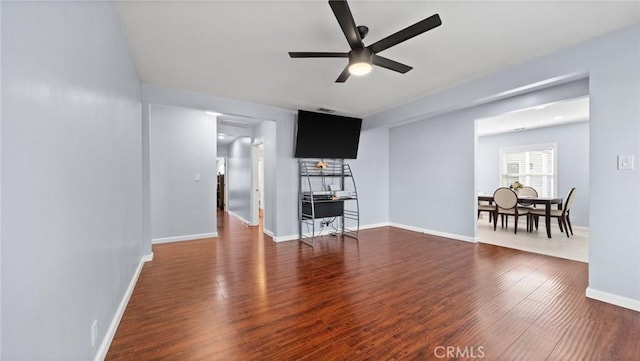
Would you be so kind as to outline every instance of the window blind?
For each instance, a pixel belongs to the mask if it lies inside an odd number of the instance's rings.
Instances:
[[[556,149],[555,144],[546,144],[542,145],[534,145],[519,147],[502,148],[500,153],[501,167],[501,186],[508,187],[517,181],[524,185],[535,188],[541,197],[552,197],[556,195]]]

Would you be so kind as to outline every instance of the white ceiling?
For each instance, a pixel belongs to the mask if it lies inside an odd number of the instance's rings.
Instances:
[[[364,42],[368,45],[394,32],[436,13],[440,14],[444,25],[380,53],[384,56],[414,67],[412,71],[403,75],[378,67],[368,76],[351,78],[344,84],[333,83],[346,64],[347,59],[290,59],[288,51],[348,51],[348,46],[327,1],[118,1],[116,5],[139,73],[144,82],[291,109],[313,110],[321,107],[333,109],[342,114],[364,117],[501,69],[640,21],[640,2],[532,1],[353,1],[349,3],[357,25],[368,25],[370,32]]]
[[[481,136],[546,127],[589,120],[589,97],[583,97],[575,99],[536,106],[507,113],[498,116],[480,119],[478,121],[477,134]]]

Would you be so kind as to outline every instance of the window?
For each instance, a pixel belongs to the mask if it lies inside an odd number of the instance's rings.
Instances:
[[[500,148],[500,166],[501,186],[510,187],[516,180],[527,186],[535,188],[541,197],[551,197],[556,196],[557,183],[556,170],[556,144],[542,144],[517,147]]]

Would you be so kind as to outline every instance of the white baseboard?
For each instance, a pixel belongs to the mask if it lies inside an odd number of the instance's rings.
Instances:
[[[103,361],[105,358],[123,315],[125,311],[138,279],[145,262],[151,261],[153,258],[153,253],[142,256],[129,284],[114,315],[102,341],[94,359],[94,361]]]
[[[473,243],[476,243],[477,241],[476,237],[463,236],[461,235],[444,232],[427,229],[406,225],[395,223],[390,223],[390,226],[407,230],[422,233],[428,234],[441,237],[462,241]]]
[[[274,242],[283,242],[296,240],[300,239],[298,234],[293,234],[295,235],[290,235],[277,237],[271,236]],[[386,222],[381,223],[369,224],[360,226],[359,229],[360,230],[390,226],[390,223]],[[323,236],[328,235],[334,231],[332,228],[328,228],[319,233],[318,236]],[[310,233],[305,233],[305,236],[310,236]]]
[[[267,235],[273,239],[274,237],[274,233],[271,231],[267,229],[263,229],[263,233]]]
[[[383,223],[378,223],[365,225],[361,226],[360,229],[361,230],[375,228],[386,227],[392,225],[388,222],[381,222]]]
[[[152,252],[150,253],[141,257],[142,261],[146,263],[147,262],[153,261],[154,257],[154,253]]]
[[[197,234],[178,236],[152,239],[152,244],[158,244],[174,242],[196,240],[201,239],[218,237],[218,232],[213,232],[211,233]]]
[[[241,221],[249,226],[251,226],[251,222],[247,220],[241,216],[236,213],[231,211],[227,211],[229,214],[235,217]]]
[[[275,237],[273,238],[275,242],[283,242],[297,240],[300,238],[298,234],[294,234],[296,235],[290,235],[279,237]],[[324,230],[320,232],[318,232],[317,236],[326,236],[330,234],[335,231],[331,228]],[[304,233],[305,238],[306,237],[310,237],[312,233]]]
[[[640,312],[640,300],[633,299],[618,295],[598,290],[588,287],[585,293],[586,297],[625,308]]]
[[[283,242],[296,240],[300,239],[298,235],[289,235],[287,236],[276,237],[272,236],[273,241],[276,242]]]
[[[423,233],[451,239],[463,241],[473,243],[477,243],[477,238],[465,236],[449,233],[431,230],[417,227],[400,224],[396,223],[387,222],[378,223],[365,225],[360,226],[360,230],[390,226],[394,227],[408,230],[420,233]],[[272,236],[273,242],[283,242],[287,241],[298,240],[299,236],[296,234],[291,235],[276,237]],[[320,233],[320,235],[328,235],[332,230],[331,228]]]
[[[300,238],[298,234],[294,234],[296,235],[290,235],[278,237],[272,237],[275,243],[276,242],[282,242],[298,240]],[[334,231],[331,227],[331,229],[326,229],[321,232],[318,232],[317,236],[326,236],[333,232]],[[310,237],[312,233],[304,233],[305,238],[306,237]]]

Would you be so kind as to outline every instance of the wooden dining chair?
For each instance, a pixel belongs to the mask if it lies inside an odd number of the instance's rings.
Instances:
[[[536,189],[529,186],[525,186],[519,190],[518,194],[519,198],[519,206],[526,207],[530,209],[535,208],[541,209],[545,209],[545,205],[535,204],[530,202],[525,199],[521,199],[526,197],[537,198],[539,195]],[[538,226],[538,218],[537,216],[532,219],[535,223],[536,229]]]
[[[569,231],[573,236],[573,232],[571,224],[569,215],[570,215],[571,206],[575,195],[576,188],[572,188],[569,192],[566,198],[565,204],[561,210],[555,209],[550,209],[550,216],[558,219],[558,223],[561,231],[565,232],[568,238],[569,236]],[[536,208],[530,210],[530,216],[531,218],[540,216],[544,217],[546,210],[544,209],[534,209]],[[535,224],[536,230],[538,229],[538,225],[536,221]]]
[[[479,219],[481,212],[487,212],[489,215],[489,223],[491,223],[496,209],[496,205],[492,202],[489,202],[485,203],[481,201],[478,201],[477,210],[478,208],[477,215],[478,219]]]
[[[513,215],[515,222],[514,229],[514,233],[517,234],[518,226],[518,220],[520,216],[526,216],[527,223],[527,230],[530,230],[529,218],[528,216],[529,212],[528,208],[518,206],[518,195],[511,189],[505,187],[501,187],[496,190],[493,195],[494,201],[497,206],[494,216],[494,231],[496,231],[498,215],[504,216],[506,219],[507,228],[508,226],[508,217]],[[505,220],[503,220],[502,225],[504,228],[505,224]]]
[[[525,186],[518,191],[518,195],[521,197],[529,197],[536,198],[538,197],[538,193],[536,189],[532,187],[528,186]],[[522,204],[526,204],[526,201],[521,200],[520,203]]]

